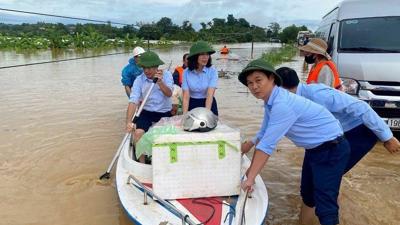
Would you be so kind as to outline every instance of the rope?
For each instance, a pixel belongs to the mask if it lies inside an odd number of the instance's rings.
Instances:
[[[92,56],[81,57],[75,58],[65,59],[49,61],[33,63],[21,64],[17,65],[5,66],[0,67],[0,69],[5,69],[19,67],[27,66],[38,65],[42,64],[55,63],[67,61],[70,61],[84,59],[100,57],[114,55],[122,54],[126,54],[130,52],[119,52],[117,53],[112,53],[100,55]]]
[[[37,15],[45,16],[62,18],[79,20],[86,21],[101,23],[106,23],[122,25],[131,26],[132,24],[121,23],[119,22],[106,21],[90,19],[74,17],[57,15],[53,14],[40,13],[27,11],[18,10],[12,9],[0,8],[0,11],[16,12],[21,13]]]

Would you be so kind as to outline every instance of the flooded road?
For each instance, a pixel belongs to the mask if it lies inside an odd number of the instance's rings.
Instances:
[[[113,180],[101,182],[97,178],[105,171],[124,135],[124,124],[127,101],[124,90],[120,83],[120,72],[131,55],[124,54],[96,58],[0,70],[0,175],[1,179],[0,192],[0,224],[59,225],[69,224],[80,225],[106,225],[115,224],[126,225],[130,223],[120,207]],[[344,178],[341,193],[341,224],[356,225],[372,224],[377,225],[397,225],[400,220],[400,155],[391,155],[379,144]],[[300,172],[304,150],[296,148],[289,140],[283,139],[262,173],[268,189],[270,201],[269,212],[266,223],[272,225],[296,225],[301,201],[299,193]],[[219,87],[216,93],[221,119],[230,124],[239,127],[246,136],[250,137],[256,133],[263,116],[262,102],[256,99],[238,82],[236,77],[230,78],[219,79]],[[250,44],[232,45],[232,52],[242,57],[237,61],[219,59],[217,54],[212,58],[216,67],[233,72],[238,71],[247,63],[250,56]],[[51,60],[53,56],[48,53],[41,53],[37,56],[26,56],[0,52],[0,66]],[[172,69],[181,62],[182,54],[188,51],[188,45],[166,50],[156,50],[165,62],[164,68]],[[265,44],[257,44],[253,57],[257,57],[263,52],[278,47]],[[286,64],[301,72],[302,61],[296,61]],[[63,59],[77,56],[67,54],[56,57]]]

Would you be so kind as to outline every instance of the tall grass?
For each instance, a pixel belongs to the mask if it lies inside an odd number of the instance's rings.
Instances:
[[[263,53],[262,58],[269,62],[270,63],[274,66],[276,66],[281,64],[284,62],[290,61],[297,53],[297,49],[294,45],[290,44],[286,44],[288,45],[285,45],[280,48],[267,53]]]

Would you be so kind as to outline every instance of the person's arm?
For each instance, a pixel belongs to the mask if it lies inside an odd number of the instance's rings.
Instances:
[[[211,74],[207,90],[206,102],[205,106],[206,108],[211,110],[213,99],[217,87],[218,79],[218,74],[215,68],[212,67],[211,71]]]
[[[126,116],[126,132],[131,133],[134,127],[133,121],[132,123],[134,113],[136,110],[137,105],[134,103],[130,102],[128,105]]]
[[[182,108],[183,114],[187,113],[189,106],[189,104],[190,94],[188,90],[184,90],[183,93]]]
[[[207,109],[211,110],[213,99],[215,91],[215,88],[208,88],[207,91],[207,95],[206,99],[205,106]]]
[[[393,137],[388,140],[384,142],[384,147],[391,153],[395,153],[400,151],[400,142],[396,139],[398,138]]]
[[[168,72],[165,73],[165,77],[162,70],[158,70],[154,77],[156,77],[158,78],[157,83],[159,85],[160,89],[165,96],[170,97],[172,96],[172,86],[173,84],[171,74]]]
[[[129,99],[131,92],[131,87],[127,86],[123,86],[125,87],[126,96],[127,95]]]
[[[247,179],[243,181],[241,185],[242,189],[246,191],[249,190],[249,192],[253,191],[252,187],[255,183],[255,179],[256,177],[260,172],[263,168],[267,162],[270,156],[264,152],[257,149],[256,150],[253,156],[252,162],[249,168],[246,173],[247,177]]]
[[[320,71],[320,74],[319,72],[317,83],[322,83],[330,87],[333,87],[334,83],[334,76],[333,72],[328,65],[324,65]]]
[[[189,71],[187,68],[184,72],[183,76],[182,89],[183,93],[182,102],[182,110],[183,114],[187,113],[189,106],[190,94],[188,82],[187,77],[187,73],[188,75]]]

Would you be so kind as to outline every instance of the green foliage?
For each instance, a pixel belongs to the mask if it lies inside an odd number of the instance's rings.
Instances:
[[[190,21],[186,20],[180,26],[173,23],[171,19],[167,17],[163,17],[157,22],[146,24],[139,24],[141,28],[137,29],[132,25],[121,27],[113,27],[110,23],[104,24],[71,24],[65,25],[60,23],[56,24],[46,23],[10,25],[0,23],[0,49],[19,49],[60,49],[77,48],[81,49],[90,48],[98,48],[121,47],[130,48],[138,45],[143,46],[147,45],[146,40],[160,40],[157,45],[163,47],[168,47],[172,45],[171,40],[176,40],[192,42],[199,40],[204,40],[213,43],[259,42],[268,42],[271,38],[278,39],[285,43],[294,42],[298,31],[308,29],[304,26],[300,27],[293,25],[282,30],[278,23],[270,23],[267,29],[250,24],[245,18],[235,18],[231,13],[225,18],[214,18],[210,21],[200,23],[201,29],[197,32]]]
[[[297,35],[299,31],[307,30],[309,29],[305,26],[298,27],[294,25],[292,25],[283,29],[281,33],[280,32],[279,37],[281,41],[281,42],[286,43],[295,43],[296,41]]]
[[[263,54],[262,57],[263,58],[274,66],[278,65],[284,62],[290,61],[296,54],[297,52],[297,48],[290,44],[286,45],[285,45],[281,48],[279,48],[270,52],[266,53]]]

